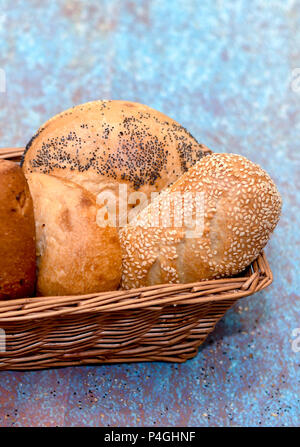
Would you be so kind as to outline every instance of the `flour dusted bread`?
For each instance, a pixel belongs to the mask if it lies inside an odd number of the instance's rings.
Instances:
[[[15,163],[8,161],[0,160],[0,299],[19,298],[33,296],[35,285],[36,271],[35,248],[35,227],[32,201],[26,180],[20,167]]]
[[[69,181],[43,174],[35,173],[27,175],[30,189],[33,199],[36,225],[38,270],[37,295],[52,296],[85,294],[117,289],[121,275],[121,254],[118,236],[115,228],[102,228],[97,225],[97,213],[99,209],[96,203],[94,196],[83,188]]]
[[[128,225],[119,232],[123,254],[123,267],[122,288],[127,289],[163,283],[188,283],[234,275],[245,269],[259,254],[267,242],[279,219],[281,208],[281,199],[275,185],[267,173],[259,167],[242,156],[231,154],[213,154],[202,159],[167,190],[163,192]],[[202,214],[197,200],[203,200]],[[190,197],[185,198],[184,193],[190,193]],[[183,213],[186,217],[186,222],[181,218]]]
[[[39,172],[64,178],[82,186],[96,196],[102,193],[110,193],[116,200],[117,216],[119,211],[119,199],[128,210],[136,205],[136,197],[128,198],[132,192],[142,192],[149,201],[151,192],[160,191],[172,183],[206,154],[211,151],[199,143],[185,129],[172,119],[148,106],[132,102],[116,101],[95,101],[74,107],[52,118],[42,126],[28,144],[23,161],[23,168],[25,173]],[[126,196],[119,194],[119,184],[127,186]],[[139,208],[143,207],[143,200],[139,199]]]

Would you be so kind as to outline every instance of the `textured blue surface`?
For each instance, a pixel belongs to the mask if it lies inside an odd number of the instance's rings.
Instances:
[[[0,1],[0,68],[6,72],[6,93],[0,93],[0,128],[1,146],[22,146],[28,141],[40,124],[53,115],[73,105],[95,99],[125,99],[145,103],[166,113],[188,128],[197,139],[216,151],[229,151],[239,153],[262,165],[276,181],[284,199],[282,220],[266,250],[275,278],[274,284],[265,291],[237,303],[221,322],[195,358],[182,365],[155,363],[73,368],[25,373],[0,372],[0,426],[56,425],[115,426],[121,425],[168,426],[300,425],[300,352],[292,352],[292,329],[300,327],[299,282],[299,179],[300,93],[293,90],[291,82],[292,70],[300,66],[300,2],[272,0],[176,1],[50,1]]]

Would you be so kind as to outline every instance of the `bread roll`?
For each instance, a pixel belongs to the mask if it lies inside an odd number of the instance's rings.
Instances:
[[[94,196],[83,188],[69,181],[43,174],[34,173],[27,176],[31,193],[33,198],[36,225],[38,270],[37,294],[43,296],[59,296],[85,294],[117,289],[121,276],[121,253],[117,230],[113,228],[100,228],[96,223],[98,208]]]
[[[0,299],[29,297],[34,295],[36,272],[35,247],[35,227],[32,201],[26,180],[20,167],[16,164],[10,161],[0,160]]]
[[[259,167],[242,156],[231,154],[212,154],[201,160],[146,208],[126,227],[120,230],[120,237],[123,254],[123,268],[122,287],[126,289],[165,283],[188,283],[234,275],[244,270],[259,254],[267,242],[279,219],[281,208],[281,199],[275,185],[267,173]],[[169,200],[173,193],[181,198],[188,192],[193,197],[182,200],[186,207],[187,224],[178,218],[184,211],[181,201],[171,200],[173,206],[169,207]],[[203,209],[196,206],[198,198],[205,200]],[[170,218],[169,225],[166,218]]]
[[[25,173],[38,172],[62,177],[80,185],[95,195],[109,192],[114,197],[117,218],[119,210],[119,198],[127,213],[138,202],[139,208],[144,207],[144,198],[149,201],[151,192],[161,190],[172,183],[205,154],[210,152],[206,147],[198,143],[185,129],[172,119],[163,114],[144,105],[132,102],[116,101],[95,101],[74,107],[52,118],[42,126],[28,144],[22,163]],[[127,186],[127,195],[119,192],[119,184]],[[136,195],[129,197],[132,192],[145,193],[142,197]],[[126,216],[122,218],[127,223]]]

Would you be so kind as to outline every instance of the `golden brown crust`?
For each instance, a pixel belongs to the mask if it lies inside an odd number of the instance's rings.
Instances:
[[[97,213],[99,208],[93,195],[78,185],[63,179],[43,174],[34,173],[27,176],[33,199],[35,213],[37,240],[38,273],[37,294],[45,296],[75,295],[114,290],[118,287],[121,275],[121,255],[119,239],[116,228],[102,228],[97,225]]]
[[[123,268],[122,287],[128,289],[163,283],[188,283],[234,275],[245,269],[259,254],[267,242],[279,219],[282,201],[275,185],[267,173],[244,157],[232,154],[213,154],[201,160],[146,208],[126,227],[119,232],[123,254]],[[172,193],[183,193],[191,192],[196,198],[196,193],[204,195],[203,228],[186,225],[175,225],[175,219],[181,208],[169,206],[169,201]],[[163,219],[167,214],[171,210],[169,225],[162,226]],[[195,201],[188,208],[195,222]],[[194,237],[187,237],[187,231],[196,230]],[[159,224],[152,225],[158,215],[160,219]]]
[[[26,180],[20,167],[15,163],[4,160],[0,160],[0,299],[28,297],[33,296],[35,285],[36,270],[35,247],[35,229],[33,208],[32,201]]]
[[[128,194],[134,191],[144,192],[149,200],[152,191],[160,191],[173,182],[206,154],[208,149],[196,141],[185,129],[172,119],[163,114],[144,105],[126,101],[95,101],[74,107],[54,117],[44,124],[28,144],[23,162],[24,173],[37,172],[63,177],[81,185],[95,195],[105,191],[111,191],[118,199],[118,184],[128,185]]]

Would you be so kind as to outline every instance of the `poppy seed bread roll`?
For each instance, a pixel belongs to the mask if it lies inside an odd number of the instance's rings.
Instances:
[[[33,207],[32,200],[26,180],[21,169],[16,163],[4,160],[0,160],[0,299],[31,297],[34,293],[36,274],[35,241],[35,228]]]
[[[99,208],[93,195],[80,186],[63,179],[43,174],[35,173],[27,175],[29,185],[33,200],[36,226],[38,275],[37,286],[37,294],[43,296],[78,295],[117,289],[121,278],[121,253],[118,235],[116,228],[102,228],[97,225],[97,213]]]
[[[144,193],[149,201],[151,192],[161,190],[171,184],[206,154],[210,152],[206,147],[200,144],[181,126],[171,118],[145,105],[126,101],[112,100],[114,101],[95,101],[74,107],[52,118],[42,126],[27,145],[22,164],[25,173],[38,172],[65,178],[82,186],[96,196],[100,193],[110,193],[115,197],[118,216],[119,184],[127,185],[127,195],[138,191]],[[129,210],[135,206],[135,199],[129,201],[126,196],[123,200]]]
[[[231,154],[213,154],[202,159],[176,182],[164,191],[127,226],[120,230],[120,238],[123,255],[123,265],[122,288],[127,289],[165,283],[189,283],[235,275],[245,269],[259,254],[267,242],[279,219],[282,204],[280,196],[273,181],[265,171],[242,156]],[[195,205],[197,198],[202,200],[202,218]],[[184,194],[191,193],[193,200],[186,200]],[[170,201],[170,197],[179,197],[184,201]],[[188,217],[185,221],[182,217],[183,212]],[[181,207],[184,202],[186,208]]]

